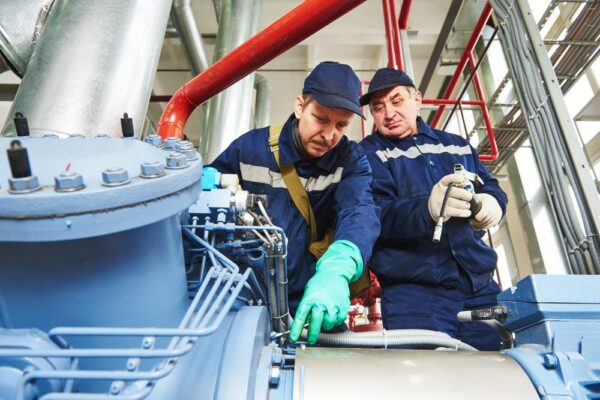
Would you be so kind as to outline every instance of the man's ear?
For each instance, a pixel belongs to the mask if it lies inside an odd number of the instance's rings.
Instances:
[[[415,100],[417,104],[417,110],[419,110],[421,106],[422,102],[422,96],[421,92],[417,90],[415,93]]]
[[[299,119],[302,113],[304,104],[304,100],[302,95],[298,95],[295,100],[294,103],[294,113],[296,118]]]

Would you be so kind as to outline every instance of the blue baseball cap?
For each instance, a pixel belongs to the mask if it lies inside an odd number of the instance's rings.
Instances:
[[[360,97],[360,104],[364,105],[368,104],[373,93],[393,87],[398,86],[402,86],[415,87],[412,80],[404,71],[386,67],[377,70],[373,78],[370,83],[367,93]]]
[[[359,101],[359,97],[361,88],[361,83],[351,67],[345,64],[329,61],[325,61],[316,66],[304,81],[304,87],[302,93],[305,95],[309,94],[313,96],[319,104],[324,106],[344,109],[352,112],[364,118]]]

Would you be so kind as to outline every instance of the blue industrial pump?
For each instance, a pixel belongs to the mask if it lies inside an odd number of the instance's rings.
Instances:
[[[286,261],[288,237],[268,218],[266,197],[241,191],[235,178],[203,167],[199,156],[189,142],[148,136],[144,142],[132,138],[88,137],[0,137],[0,400],[63,399],[356,399],[360,398],[461,399],[600,399],[600,276],[530,276],[500,295],[498,307],[461,316],[466,321],[480,320],[500,330],[506,349],[499,352],[479,352],[441,333],[418,330],[323,334],[317,346],[289,343]]]

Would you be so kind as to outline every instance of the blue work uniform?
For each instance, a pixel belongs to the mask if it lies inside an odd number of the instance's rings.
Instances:
[[[482,241],[483,231],[474,230],[466,218],[451,218],[445,222],[440,242],[435,244],[432,240],[435,225],[428,208],[428,200],[433,187],[441,178],[454,172],[454,164],[462,164],[467,170],[480,176],[485,184],[475,189],[476,193],[486,193],[496,198],[504,214],[507,201],[506,195],[481,163],[475,150],[460,136],[431,128],[418,116],[418,134],[402,139],[382,136],[378,131],[367,137],[360,143],[368,157],[373,173],[373,194],[375,201],[381,208],[381,235],[374,249],[370,265],[382,285],[382,310],[384,326],[388,329],[421,328],[442,331],[482,349],[499,348],[499,336],[485,325],[473,323],[460,325],[455,317],[458,311],[488,307],[495,304],[499,288],[491,277],[497,262],[496,252]]]
[[[380,231],[379,209],[374,203],[370,187],[372,179],[370,166],[360,146],[343,136],[335,147],[319,158],[303,159],[293,142],[292,127],[298,121],[293,114],[283,126],[279,141],[280,160],[282,164],[293,163],[307,193],[317,224],[318,240],[322,239],[329,227],[335,226],[334,240],[347,240],[359,247],[365,266]],[[293,202],[268,143],[269,127],[252,130],[237,139],[210,165],[223,173],[234,173],[238,175],[243,189],[256,194],[266,194],[268,199],[267,212],[272,218],[273,224],[282,228],[288,239],[288,292],[290,312],[294,313],[303,295],[305,286],[315,272],[316,259],[308,250],[311,235],[310,228]]]

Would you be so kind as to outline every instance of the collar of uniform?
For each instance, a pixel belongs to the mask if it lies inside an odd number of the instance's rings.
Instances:
[[[380,137],[385,139],[391,142],[396,144],[403,143],[412,143],[411,138],[416,139],[420,135],[424,135],[436,141],[440,141],[438,137],[434,130],[430,127],[427,124],[421,117],[417,117],[418,132],[414,135],[409,136],[404,138],[398,138],[387,136],[385,136],[378,131],[374,132]]]
[[[417,122],[419,129],[417,134],[423,134],[429,137],[434,140],[438,141],[439,140],[436,133],[434,131],[420,116],[418,117],[417,118]]]
[[[291,164],[302,159],[302,156],[296,147],[293,142],[292,133],[293,126],[296,122],[295,114],[292,114],[288,119],[284,125],[281,132],[279,140],[280,159],[281,163],[286,164]]]

